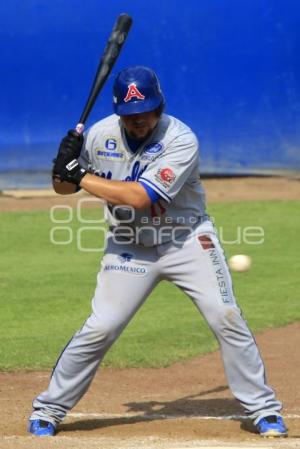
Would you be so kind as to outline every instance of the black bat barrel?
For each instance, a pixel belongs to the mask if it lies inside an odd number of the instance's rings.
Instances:
[[[126,14],[120,14],[118,17],[110,36],[97,69],[95,78],[86,104],[78,123],[83,125],[85,123],[98,95],[109,75],[119,55],[123,45],[126,39],[132,23],[132,18]]]

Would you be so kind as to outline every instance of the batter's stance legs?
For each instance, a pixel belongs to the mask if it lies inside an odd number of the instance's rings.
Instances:
[[[231,278],[222,249],[211,223],[208,221],[199,226],[194,236],[185,242],[183,246],[175,251],[172,246],[165,245],[160,251],[164,257],[164,275],[188,294],[198,309],[202,313],[216,337],[220,345],[221,353],[229,386],[233,394],[245,409],[247,415],[254,420],[271,414],[280,416],[282,405],[275,397],[274,391],[266,382],[264,365],[255,341],[243,317],[234,297]]]
[[[93,303],[93,312],[81,330],[77,332],[62,354],[54,370],[48,389],[33,401],[34,411],[30,420],[44,420],[56,426],[79,400],[88,388],[103,357],[159,280],[166,279],[176,284],[191,297],[199,311],[203,314],[219,342],[225,370],[229,385],[233,394],[244,407],[247,415],[253,419],[261,434],[269,435],[274,426],[274,436],[285,435],[286,430],[280,416],[281,404],[275,397],[274,390],[266,383],[264,366],[254,339],[236,303],[232,289],[231,280],[222,249],[210,222],[205,222],[196,230],[193,238],[146,249],[133,245],[122,248],[109,243],[107,252],[102,262],[102,270],[99,275]]]
[[[134,252],[130,246],[114,245],[110,240],[107,252],[102,261],[102,270],[98,275],[96,291],[92,302],[93,312],[79,331],[74,336],[61,355],[55,367],[47,390],[38,396],[33,402],[34,411],[29,420],[41,419],[50,422],[55,426],[64,418],[66,413],[78,402],[88,388],[103,357],[155,286],[159,280],[159,264],[156,264],[157,254],[155,249],[146,250],[134,247]]]

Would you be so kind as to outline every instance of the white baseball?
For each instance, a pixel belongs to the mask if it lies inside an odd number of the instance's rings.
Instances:
[[[244,272],[250,269],[251,265],[252,262],[250,257],[246,255],[242,254],[238,254],[233,256],[229,258],[229,264],[230,268],[234,271],[240,272]]]

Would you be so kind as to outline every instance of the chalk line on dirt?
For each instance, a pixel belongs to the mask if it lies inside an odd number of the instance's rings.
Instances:
[[[181,415],[155,414],[143,414],[145,415],[130,413],[117,414],[97,413],[69,413],[67,417],[76,418],[87,418],[110,419],[132,418],[137,417],[144,420],[169,419],[188,419],[211,420],[245,420],[250,418],[243,415],[225,415],[221,416],[207,415]],[[300,415],[296,414],[286,414],[283,418],[290,419],[299,419]]]

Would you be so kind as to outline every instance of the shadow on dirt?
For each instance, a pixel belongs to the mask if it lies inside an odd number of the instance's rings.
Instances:
[[[132,402],[123,404],[127,407],[125,414],[133,413],[133,416],[128,416],[112,418],[86,419],[77,420],[77,422],[67,423],[60,426],[60,430],[67,431],[85,431],[115,426],[134,424],[142,422],[172,419],[179,419],[210,416],[217,418],[229,417],[234,420],[241,421],[241,426],[245,424],[243,418],[240,417],[244,415],[243,410],[239,403],[233,398],[223,398],[201,399],[201,397],[222,392],[229,389],[225,384],[214,389],[200,392],[199,394],[184,397],[171,401],[161,401]],[[242,427],[246,430],[251,431],[251,428]]]

